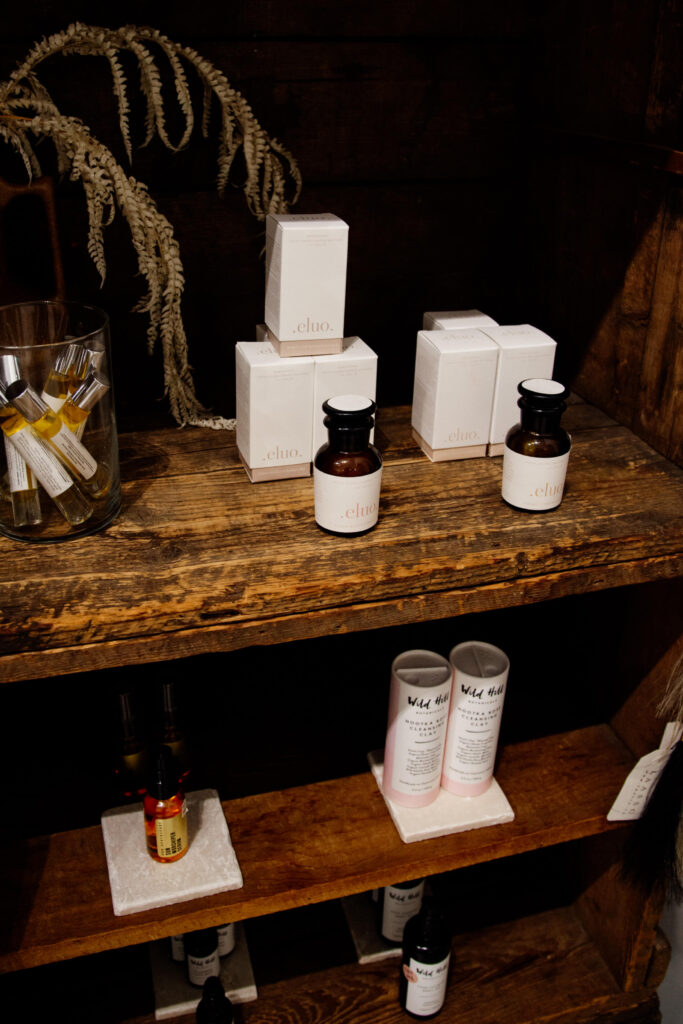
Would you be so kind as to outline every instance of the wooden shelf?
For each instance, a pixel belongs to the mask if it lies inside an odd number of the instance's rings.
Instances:
[[[559,907],[471,932],[459,932],[453,939],[450,980],[445,1005],[439,1019],[445,1024],[619,1024],[658,1024],[660,1018],[654,978],[648,988],[623,993],[572,907]],[[395,959],[369,965],[346,962],[275,981],[260,982],[256,963],[258,1000],[238,1007],[238,1020],[243,1024],[306,1024],[318,1020],[330,1024],[405,1024],[406,1016],[397,1003],[399,963]],[[141,947],[60,965],[60,972],[39,973],[35,980],[36,1004],[31,1006],[36,1020],[48,1014],[55,1004],[70,1002],[74,991],[79,993],[78,1021],[87,1019],[84,1007],[96,1005],[107,991],[107,1019],[122,1024],[154,1024],[153,1000],[146,951]],[[0,992],[6,1006],[25,999],[26,976],[2,977]],[[192,1018],[186,1015],[168,1018],[169,1024],[187,1024]],[[112,990],[111,977],[126,977],[126,985]],[[274,936],[274,960],[282,949]]]
[[[500,501],[501,458],[430,464],[410,438],[408,409],[383,410],[378,417],[377,439],[385,458],[380,524],[362,539],[324,536],[314,523],[312,479],[250,485],[238,461],[233,435],[207,430],[159,430],[121,436],[123,509],[119,519],[101,534],[49,547],[0,539],[0,680],[12,681],[190,656],[195,654],[448,617],[680,575],[683,569],[683,472],[593,407],[575,400],[565,417],[574,439],[565,500],[551,515],[535,516],[511,510]]]
[[[113,916],[101,829],[97,827],[57,834],[4,851],[0,862],[5,888],[1,914],[6,925],[0,948],[0,970],[8,971],[134,944],[231,920],[239,920],[346,895],[404,879],[433,874],[611,830],[605,816],[634,758],[606,724],[514,745],[503,750],[496,776],[516,813],[514,822],[413,844],[401,843],[371,773],[226,802],[224,807],[233,843],[243,872],[244,886],[240,890],[125,917]]]

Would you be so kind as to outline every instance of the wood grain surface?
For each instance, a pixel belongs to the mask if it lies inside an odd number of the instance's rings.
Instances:
[[[409,409],[392,410],[378,417],[378,440],[386,455],[379,527],[363,538],[342,538],[323,534],[314,523],[311,478],[252,486],[239,464],[232,435],[200,430],[143,432],[120,439],[124,502],[120,517],[102,534],[49,547],[0,539],[0,680],[12,681],[138,662],[165,660],[190,654],[444,617],[679,575],[683,561],[683,473],[627,431],[587,405],[573,404],[566,417],[574,438],[565,499],[555,512],[537,517],[510,509],[500,501],[501,458],[431,464],[409,440]]]
[[[231,837],[243,874],[243,889],[124,917],[113,916],[103,841],[100,827],[75,830],[19,844],[2,850],[2,915],[6,926],[0,942],[0,971],[13,970],[207,927],[227,920],[239,920],[371,889],[401,879],[425,876],[615,829],[604,818],[634,760],[608,726],[597,726],[509,746],[503,750],[496,776],[516,814],[514,822],[411,844],[401,843],[377,786],[370,773],[230,801],[224,804]]]

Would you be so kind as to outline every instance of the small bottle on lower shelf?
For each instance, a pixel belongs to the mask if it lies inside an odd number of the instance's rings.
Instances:
[[[426,901],[419,914],[409,920],[404,928],[403,951],[399,990],[400,1006],[412,1017],[423,1020],[435,1018],[443,1007],[446,994],[450,961],[450,934],[440,908],[433,901]]]
[[[197,1007],[196,1016],[196,1024],[233,1024],[234,1018],[232,1004],[225,992],[219,977],[211,976],[204,983],[202,997]]]
[[[410,881],[398,883],[384,887],[379,890],[378,909],[378,929],[380,934],[385,940],[398,944],[402,942],[404,929],[408,921],[420,911],[422,904],[425,883],[424,878]]]
[[[218,938],[216,928],[208,928],[185,934],[185,947],[187,974],[190,984],[202,988],[209,977],[220,975],[220,960],[218,952]]]

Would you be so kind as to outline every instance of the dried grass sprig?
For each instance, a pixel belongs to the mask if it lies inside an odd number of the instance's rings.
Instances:
[[[261,128],[243,96],[231,87],[226,77],[193,49],[176,44],[155,29],[129,25],[116,30],[74,23],[64,30],[38,42],[6,82],[0,83],[0,137],[17,151],[29,178],[42,174],[34,143],[47,138],[54,144],[59,172],[83,184],[88,214],[87,250],[103,281],[106,273],[104,230],[119,211],[127,220],[141,275],[146,279],[148,292],[135,307],[149,317],[147,336],[150,349],[159,341],[163,351],[165,387],[173,416],[179,424],[232,428],[235,421],[208,414],[197,399],[188,360],[187,341],[181,313],[184,274],[178,246],[171,224],[161,213],[144,185],[125,172],[111,153],[78,118],[62,115],[34,69],[54,55],[101,55],[109,62],[123,146],[130,162],[133,155],[127,76],[118,56],[123,52],[131,53],[137,62],[145,108],[143,147],[157,134],[166,148],[176,152],[188,144],[196,126],[186,66],[199,78],[203,94],[201,134],[208,134],[214,104],[219,112],[217,183],[219,193],[225,191],[236,156],[241,151],[247,176],[241,186],[249,209],[259,221],[271,213],[285,212],[298,198],[302,181],[294,156]],[[183,126],[178,143],[173,143],[167,133],[160,56],[164,58],[172,80]]]

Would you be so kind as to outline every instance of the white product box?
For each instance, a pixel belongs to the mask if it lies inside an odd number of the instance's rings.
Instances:
[[[480,330],[424,331],[418,332],[412,414],[413,435],[425,454],[434,462],[482,456],[486,454],[499,349],[495,342]]]
[[[322,403],[333,396],[345,394],[357,394],[375,400],[376,396],[377,364],[378,360],[375,352],[359,337],[350,337],[343,340],[343,347],[340,355],[327,355],[315,358],[313,416],[312,458],[314,458],[320,446],[328,440],[328,432],[324,424],[325,415],[322,409]]]
[[[476,309],[469,310],[434,312],[427,312],[423,314],[422,330],[483,329],[490,327],[497,326],[497,322],[489,316]]]
[[[256,326],[256,339],[260,341],[266,340],[270,342],[280,356],[284,358],[304,356],[315,356],[341,353],[343,348],[343,341],[342,337],[333,339],[323,338],[289,341],[280,341],[264,323]]]
[[[265,322],[280,342],[326,338],[336,339],[343,338],[348,242],[348,225],[335,215],[329,214],[268,215],[266,221],[266,267]]]
[[[256,482],[309,475],[312,438],[312,416],[314,361],[311,357],[283,360],[269,342],[238,342],[236,348],[236,440],[239,453],[251,482]]]
[[[521,381],[531,378],[552,378],[557,343],[542,331],[530,325],[510,325],[482,329],[499,347],[498,366],[489,438],[488,454],[493,456],[503,454],[505,437],[508,430],[519,422],[518,393],[517,386]]]

